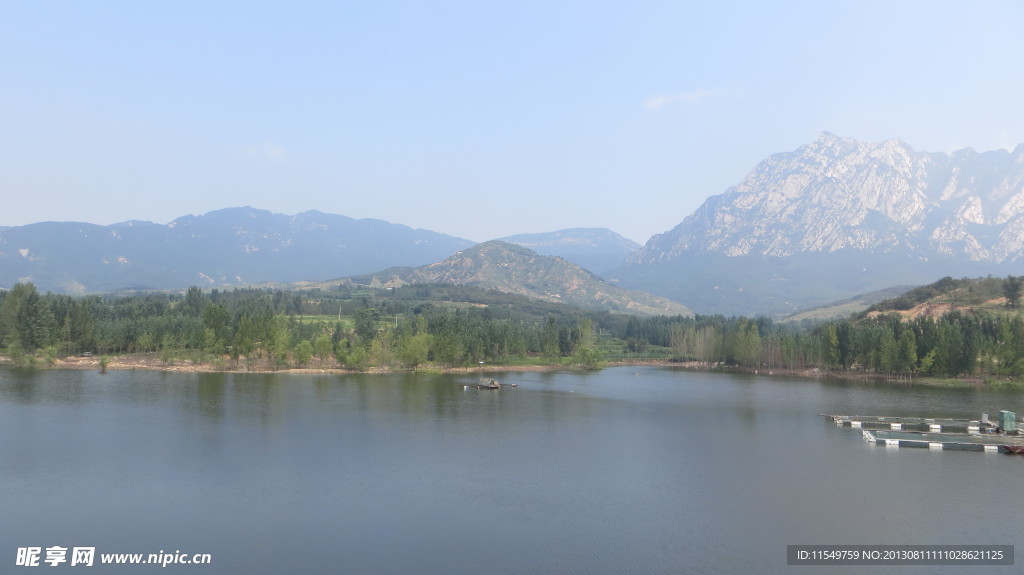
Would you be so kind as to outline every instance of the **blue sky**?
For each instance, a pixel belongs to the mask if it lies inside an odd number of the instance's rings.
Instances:
[[[177,217],[244,205],[290,214],[312,209],[359,218],[370,217],[476,240],[574,227],[607,227],[639,242],[675,226],[708,198],[739,182],[756,163],[771,154],[796,149],[825,131],[870,142],[898,138],[920,151],[1011,148],[1024,141],[1024,41],[1024,2],[903,1],[811,2],[558,2],[362,2],[20,1],[0,2],[0,108],[0,184],[3,190],[0,227],[52,220],[108,224],[133,218],[166,223]]]

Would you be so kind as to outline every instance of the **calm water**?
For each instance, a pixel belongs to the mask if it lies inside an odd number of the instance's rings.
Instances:
[[[0,564],[13,567],[18,546],[94,546],[98,553],[210,552],[212,566],[92,567],[89,573],[489,573],[777,573],[829,571],[827,567],[786,567],[787,544],[1014,544],[1024,554],[1021,488],[1024,456],[871,447],[853,430],[837,428],[818,413],[844,413],[976,417],[1008,408],[1024,414],[1023,393],[711,374],[631,366],[589,374],[498,374],[500,380],[520,386],[495,392],[463,388],[476,378],[456,376],[317,376],[58,371],[30,373],[0,370]],[[965,567],[887,567],[898,573],[963,573]],[[985,573],[1013,572],[1013,567],[977,567]]]

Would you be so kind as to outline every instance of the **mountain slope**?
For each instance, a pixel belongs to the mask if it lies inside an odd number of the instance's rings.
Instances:
[[[899,297],[913,288],[909,286],[897,286],[861,295],[832,303],[825,306],[804,310],[782,319],[786,322],[800,322],[805,320],[816,321],[839,319],[843,319],[866,310],[872,306],[884,301]]]
[[[1019,313],[1019,307],[1011,310],[1007,306],[1006,289],[1008,278],[988,277],[955,279],[951,277],[946,277],[930,284],[916,287],[892,298],[877,302],[858,315],[862,317],[885,313],[897,313],[906,319],[912,319],[923,315],[937,318],[950,311],[958,311],[966,313]]]
[[[627,290],[608,284],[590,272],[559,257],[541,255],[524,247],[499,241],[490,241],[456,253],[441,261],[413,269],[392,269],[360,277],[350,278],[348,282],[382,286],[395,286],[417,283],[433,284],[442,283],[477,286],[546,301],[563,303],[586,308],[650,315],[691,315],[691,311],[682,305],[664,298]]]
[[[738,186],[710,199],[670,231],[653,237],[614,274],[624,286],[638,287],[688,303],[703,312],[776,314],[824,303],[900,284],[920,284],[944,275],[976,275],[1000,271],[1020,260],[1024,243],[1024,144],[1011,153],[1004,150],[981,153],[968,149],[949,154],[917,152],[896,139],[875,145],[826,134],[793,152],[774,155],[760,163]]]
[[[364,273],[388,266],[425,264],[473,244],[467,240],[372,219],[360,220],[312,211],[290,216],[249,208],[230,208],[198,216],[183,216],[166,225],[136,221],[106,226],[69,222],[49,222],[17,227],[0,228],[0,287],[10,287],[19,281],[32,281],[40,290],[62,292],[90,292],[132,288],[166,289],[197,285],[213,287],[248,284],[266,281],[289,282]]]

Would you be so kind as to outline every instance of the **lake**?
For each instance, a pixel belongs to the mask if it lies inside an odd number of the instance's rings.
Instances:
[[[862,572],[867,568],[786,566],[787,545],[946,544],[1016,545],[1023,552],[1021,484],[1024,456],[884,447],[865,444],[858,431],[837,427],[821,413],[978,417],[1004,409],[1024,413],[1024,393],[1012,391],[706,373],[655,367],[617,367],[590,373],[494,373],[515,389],[477,390],[474,375],[325,375],[59,371],[26,372],[0,368],[0,539],[7,566],[23,547],[95,547],[97,563],[85,573],[166,573],[569,574]],[[211,565],[99,566],[100,553],[210,554]],[[964,573],[964,566],[870,567],[870,572]],[[1013,566],[984,566],[983,573],[1011,573]],[[41,562],[44,572],[77,570],[66,562],[54,569]]]

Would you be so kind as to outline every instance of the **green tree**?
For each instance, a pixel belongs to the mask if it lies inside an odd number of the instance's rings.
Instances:
[[[917,366],[918,361],[916,340],[912,330],[906,329],[901,334],[898,342],[897,363],[897,370],[902,373],[910,375],[914,371]]]
[[[898,343],[890,330],[885,330],[879,342],[879,350],[880,358],[879,362],[881,370],[887,374],[891,374],[897,371],[899,367],[899,347]]]
[[[244,356],[249,364],[257,350],[256,342],[255,327],[253,322],[249,315],[243,315],[240,319],[238,328],[232,341],[231,352],[232,358],[237,362],[239,358]]]
[[[63,353],[69,354],[79,351],[93,351],[96,345],[95,338],[95,323],[94,314],[99,311],[93,298],[72,298],[64,295],[56,307],[50,302],[55,316],[61,318],[57,332]]]
[[[400,363],[407,368],[414,368],[421,364],[426,362],[429,356],[430,344],[430,334],[423,332],[412,335],[408,335],[400,339],[398,355]]]
[[[135,337],[135,344],[132,346],[135,351],[140,352],[149,352],[154,351],[157,347],[154,337],[149,331],[144,331]]]
[[[605,365],[604,357],[600,350],[593,347],[585,347],[577,350],[576,354],[572,356],[571,361],[572,365],[576,365],[585,369],[599,369]]]
[[[558,358],[560,355],[559,330],[553,316],[549,316],[544,326],[542,334],[542,348],[543,354],[546,358],[553,359]]]
[[[345,365],[353,369],[362,370],[368,367],[370,358],[369,353],[366,348],[358,344],[348,351],[346,358]]]
[[[16,339],[17,311],[20,306],[20,302],[15,301],[14,290],[0,291],[0,347],[8,347],[12,340]],[[17,289],[20,284],[15,284],[14,289]]]
[[[20,315],[30,294],[37,293],[34,285],[30,283],[18,283],[10,290],[3,293],[2,305],[0,303],[0,346],[9,346],[15,342],[21,345],[20,328]]]
[[[206,305],[206,301],[201,289],[195,285],[188,288],[183,304],[183,312],[186,316],[195,317],[199,317],[203,312]]]
[[[295,361],[298,366],[304,366],[309,363],[314,353],[314,346],[309,340],[301,340],[295,347],[294,353]]]
[[[732,330],[729,340],[729,350],[727,361],[741,366],[754,367],[759,366],[761,353],[761,342],[757,325],[746,318],[740,318]]]
[[[596,348],[596,337],[594,331],[592,319],[586,318],[578,322],[578,332],[579,336],[576,343],[576,348],[571,360],[572,364],[588,369],[596,369],[603,365],[603,356],[600,351]]]
[[[204,329],[212,331],[214,335],[212,343],[215,348],[219,341],[221,347],[231,340],[230,314],[225,306],[221,304],[207,303],[202,312],[202,325]],[[217,350],[210,349],[211,352],[217,353]]]
[[[38,293],[32,285],[22,302],[17,314],[17,330],[20,343],[27,352],[32,353],[39,349],[47,347],[53,344],[56,338],[56,321],[46,301]]]
[[[378,313],[376,309],[363,307],[357,310],[354,315],[355,329],[356,334],[367,348],[376,336],[377,332]]]
[[[829,368],[835,368],[839,366],[840,362],[840,345],[837,328],[835,324],[830,324],[826,326],[824,336],[824,346],[823,355]]]
[[[396,357],[393,333],[390,330],[384,329],[378,332],[377,336],[371,343],[369,352],[371,362],[381,368],[387,368],[392,366],[396,362]]]
[[[465,313],[460,310],[452,312],[439,312],[428,324],[434,332],[430,339],[431,353],[435,361],[447,366],[462,365],[466,360],[468,351],[464,339],[466,332],[466,322]]]
[[[271,317],[267,324],[264,339],[264,346],[270,358],[274,360],[276,366],[281,367],[287,366],[287,355],[290,347],[291,333],[288,320],[285,316],[279,315]]]
[[[313,353],[319,360],[322,367],[324,360],[331,356],[334,351],[334,344],[330,335],[322,334],[317,337],[313,343]]]
[[[336,362],[343,367],[347,366],[349,357],[353,348],[348,339],[340,341],[334,348],[334,357]]]
[[[919,373],[932,374],[932,370],[937,350],[933,349],[920,358],[918,367]]]
[[[1024,286],[1024,283],[1020,277],[1009,275],[1003,283],[1003,291],[1006,298],[1006,306],[1012,308],[1018,308]]]

